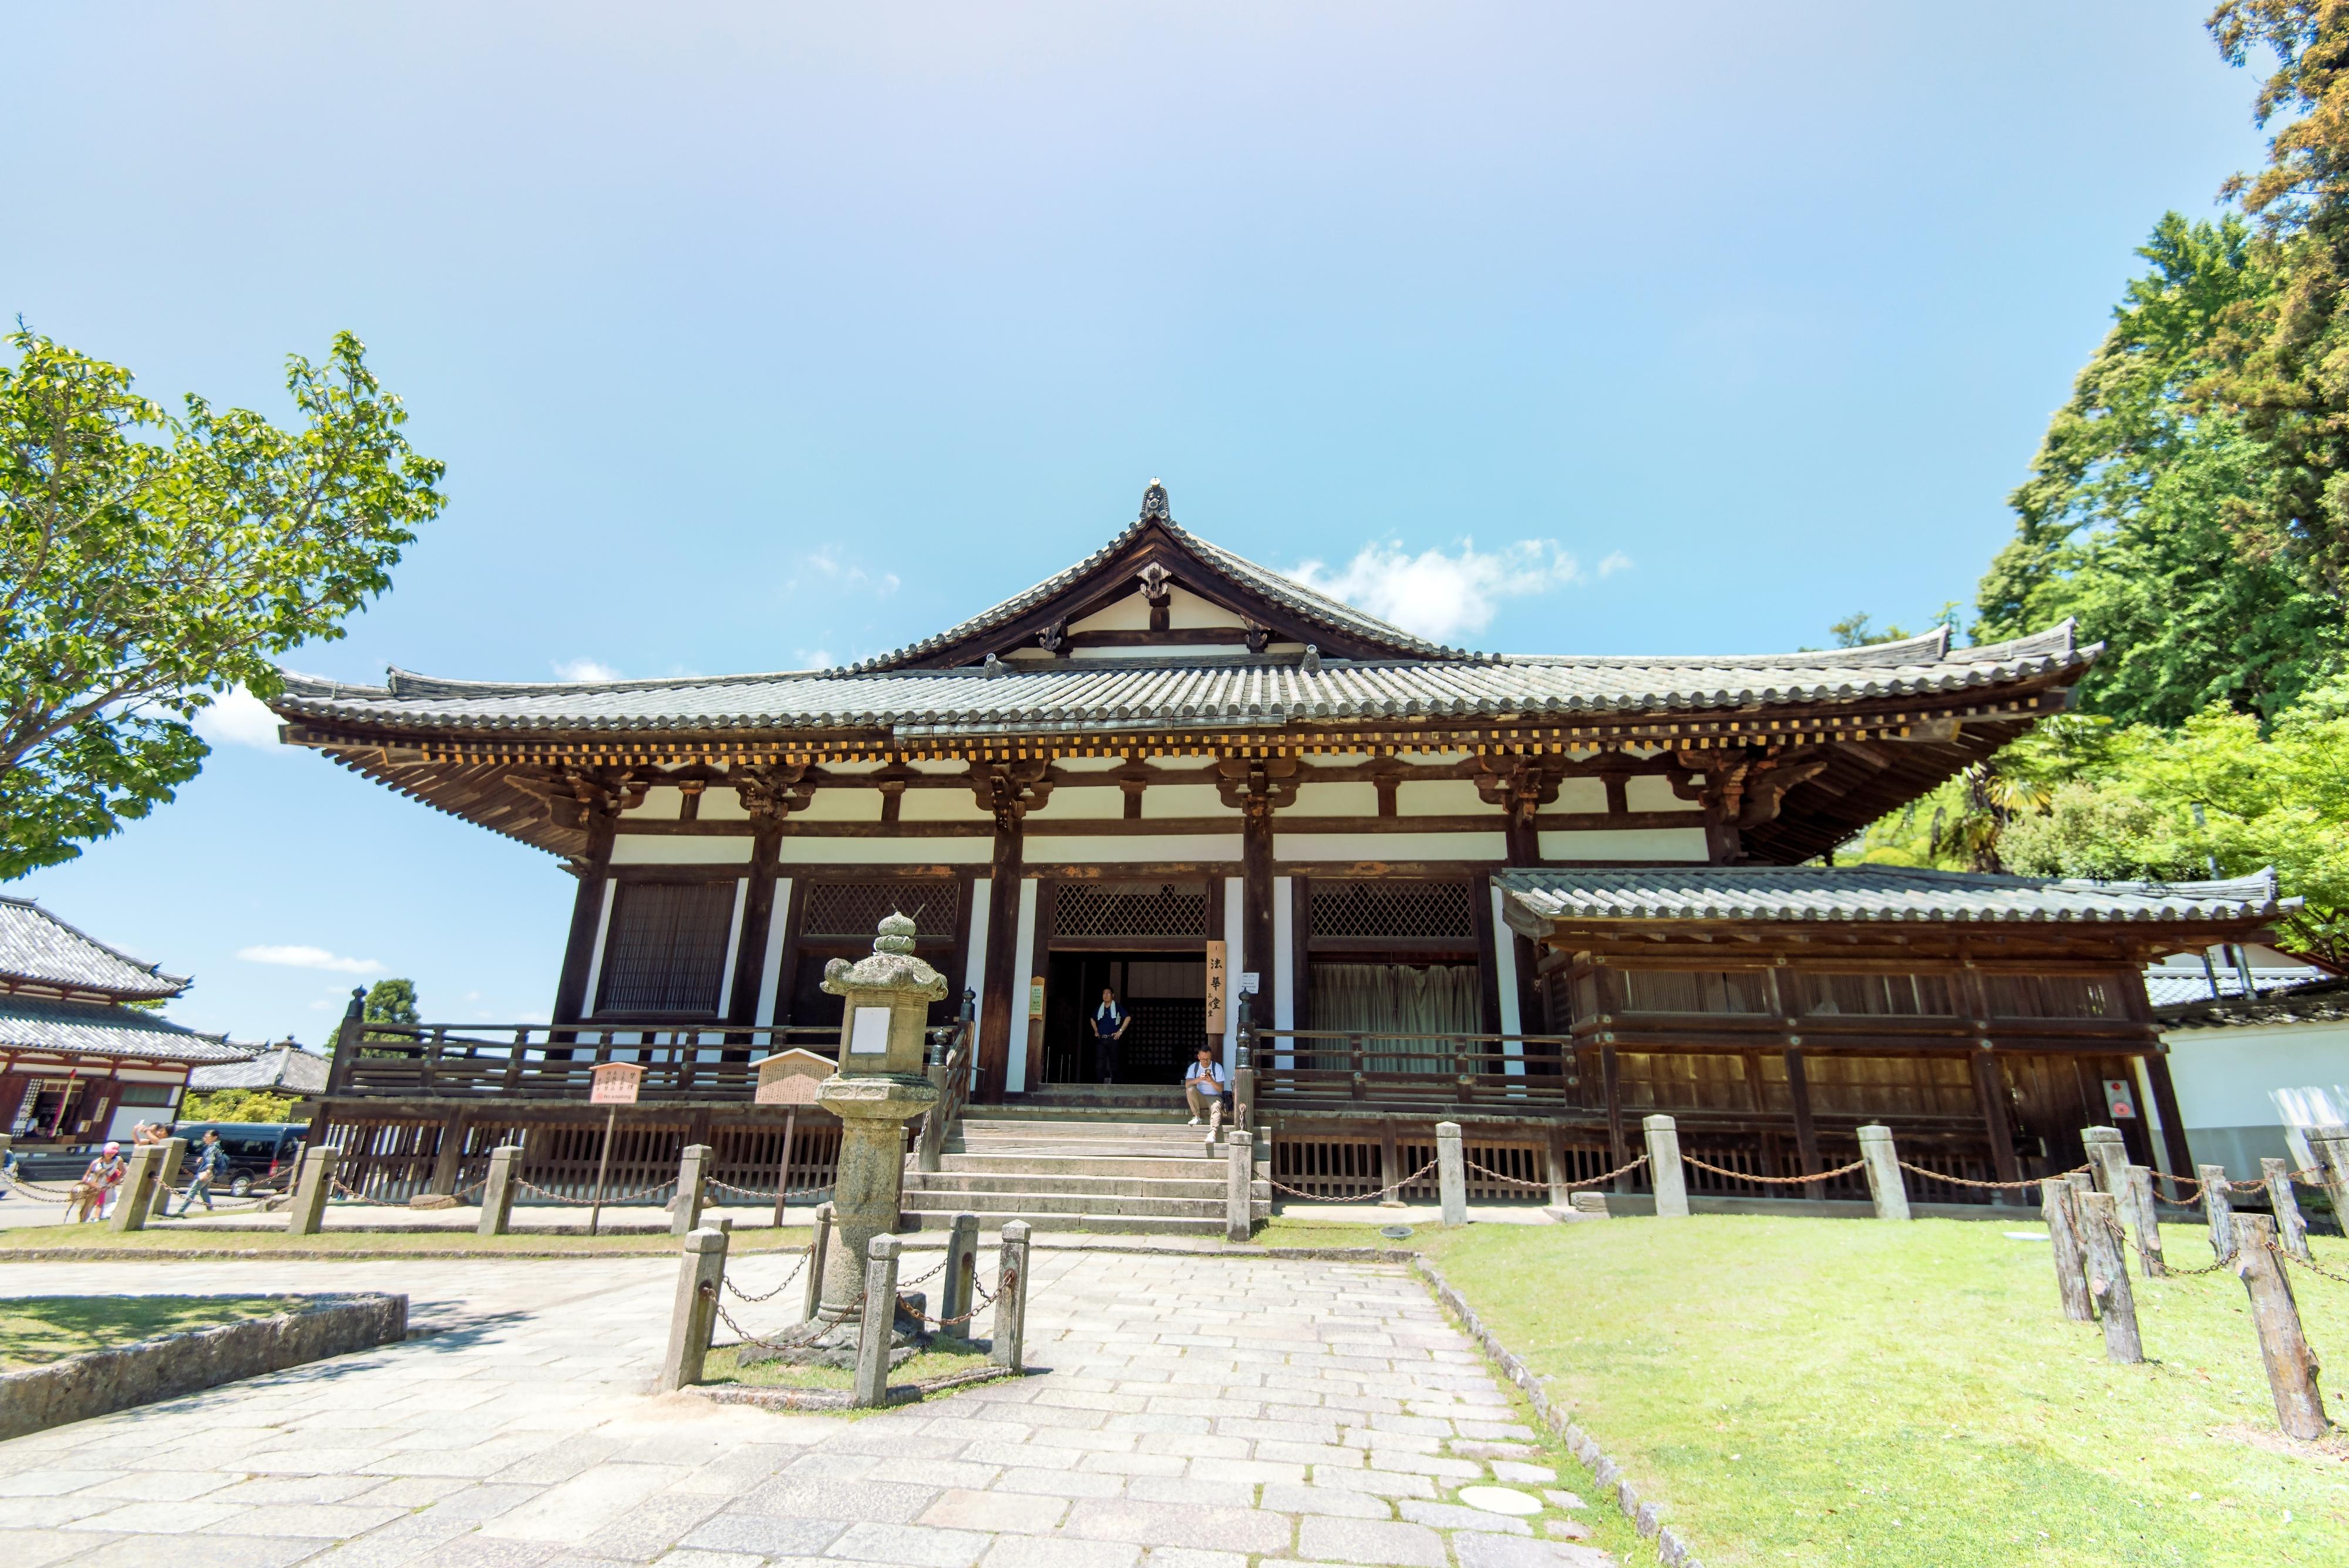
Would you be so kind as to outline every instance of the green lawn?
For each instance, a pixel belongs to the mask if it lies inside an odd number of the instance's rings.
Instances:
[[[746,1368],[737,1365],[737,1348],[730,1345],[712,1349],[706,1362],[703,1383],[743,1386],[847,1390],[853,1386],[853,1375],[849,1370],[773,1362],[757,1362]],[[916,1355],[890,1373],[892,1386],[927,1381],[980,1368],[988,1364],[988,1352],[967,1342],[939,1338],[931,1348]]]
[[[2299,1445],[2280,1437],[2240,1284],[2230,1272],[2135,1283],[2149,1363],[2123,1368],[2104,1360],[2101,1329],[2061,1317],[2046,1243],[2003,1234],[2041,1229],[2025,1210],[2009,1223],[1925,1220],[1909,1224],[1746,1216],[1418,1231],[1400,1244],[1361,1231],[1349,1240],[1421,1248],[1682,1530],[1709,1568],[1769,1563],[2135,1565],[2349,1563],[2349,1439]],[[2298,1272],[2292,1282],[2318,1356],[2349,1366],[2349,1288]],[[2166,1252],[2189,1265],[2210,1261],[2200,1226],[2165,1226]],[[1267,1242],[1335,1241],[1330,1227],[1274,1227]],[[2349,1275],[2349,1243],[2318,1237],[2319,1261]],[[2333,1394],[2335,1418],[2349,1419],[2349,1385]]]
[[[404,1254],[440,1257],[460,1252],[488,1257],[513,1253],[565,1253],[674,1256],[679,1241],[665,1234],[605,1235],[525,1233],[482,1239],[470,1231],[412,1232],[330,1231],[308,1237],[290,1237],[281,1231],[157,1230],[120,1232],[97,1225],[61,1225],[0,1231],[0,1263],[19,1251],[60,1249],[128,1249],[162,1252],[254,1251],[272,1255]],[[804,1249],[812,1233],[807,1227],[736,1231],[729,1246],[731,1256]]]
[[[284,1296],[182,1297],[112,1295],[39,1297],[0,1299],[0,1371],[16,1370],[89,1351],[117,1347],[175,1333],[296,1310],[304,1304],[303,1298]]]

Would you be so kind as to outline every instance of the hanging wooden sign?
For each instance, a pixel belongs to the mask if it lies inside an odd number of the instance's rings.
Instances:
[[[1210,1036],[1221,1036],[1226,1031],[1228,997],[1227,945],[1224,940],[1211,940],[1206,943],[1205,986],[1205,1033]]]
[[[592,1071],[590,1103],[614,1106],[636,1104],[645,1068],[639,1064],[613,1062],[595,1065]]]

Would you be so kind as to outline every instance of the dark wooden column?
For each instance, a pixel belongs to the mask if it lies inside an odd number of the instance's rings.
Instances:
[[[599,804],[585,803],[586,845],[570,867],[579,880],[552,1019],[556,1025],[579,1022],[592,1002],[585,994],[608,880],[615,825],[613,813]]]
[[[1985,1044],[1971,1053],[1978,1102],[1985,1121],[1996,1180],[2003,1182],[2023,1180],[2012,1134],[2002,1074],[1994,1054]],[[2017,1201],[2009,1191],[1994,1193],[1993,1202],[2003,1203]]]
[[[1803,1050],[1798,1044],[1791,1044],[1783,1051],[1799,1159],[1803,1174],[1810,1176],[1822,1168],[1808,1087]],[[1824,1184],[1808,1182],[1804,1189],[1805,1196],[1815,1199],[1824,1197]]]
[[[2164,1147],[2173,1176],[2189,1180],[2195,1170],[2189,1145],[2168,1063],[2166,1051],[2148,1051],[2143,1058],[2145,1072],[2151,1088],[2154,1105],[2161,1119]]]
[[[1000,1103],[1004,1096],[1014,1024],[1019,1023],[1020,1047],[1025,1048],[1024,1010],[1014,1006],[1019,981],[1016,945],[1022,864],[1022,830],[1019,814],[999,814],[990,866],[990,885],[976,1098],[982,1103]]]
[[[764,961],[776,914],[773,898],[779,869],[782,820],[778,815],[754,814],[754,830],[742,928],[737,950],[728,1022],[747,1026],[757,1023],[757,1007],[764,976]]]
[[[1224,758],[1218,759],[1219,788],[1223,803],[1243,814],[1242,952],[1238,970],[1257,975],[1258,992],[1247,1001],[1247,1017],[1257,1028],[1270,1027],[1273,1018],[1274,930],[1274,812],[1295,802],[1297,764],[1294,758]]]

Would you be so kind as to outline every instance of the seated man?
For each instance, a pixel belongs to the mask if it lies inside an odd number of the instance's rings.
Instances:
[[[1228,1079],[1224,1068],[1209,1047],[1202,1046],[1197,1053],[1195,1062],[1186,1072],[1184,1085],[1186,1101],[1191,1112],[1190,1126],[1200,1126],[1203,1116],[1212,1113],[1216,1120],[1220,1121],[1229,1092]]]

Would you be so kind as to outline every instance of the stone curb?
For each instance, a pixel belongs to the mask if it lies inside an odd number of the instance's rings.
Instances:
[[[839,1389],[802,1389],[731,1385],[691,1385],[679,1391],[718,1404],[796,1410],[843,1410],[851,1408],[852,1392]],[[886,1405],[894,1407],[919,1402],[930,1395],[1019,1376],[1008,1367],[988,1366],[920,1383],[888,1386]]]
[[[67,1262],[218,1262],[270,1259],[367,1262],[388,1261],[587,1261],[676,1257],[676,1246],[629,1250],[480,1251],[463,1248],[382,1250],[377,1249],[138,1248],[107,1247],[0,1250],[0,1263]],[[1248,1259],[1408,1264],[1419,1254],[1406,1250],[1358,1247],[1270,1247],[1221,1245],[1212,1249],[1142,1243],[1049,1246],[1040,1235],[1030,1241],[1032,1251]],[[947,1242],[942,1233],[935,1245],[918,1241],[905,1247],[905,1251],[943,1251]],[[735,1254],[740,1257],[789,1255],[797,1249],[781,1248]]]
[[[1642,1537],[1656,1540],[1660,1563],[1666,1568],[1702,1568],[1673,1530],[1662,1523],[1660,1504],[1643,1501],[1620,1467],[1603,1452],[1594,1438],[1551,1405],[1537,1376],[1486,1327],[1459,1291],[1450,1285],[1435,1266],[1413,1253],[1413,1267],[1462,1325],[1526,1397],[1541,1419],[1592,1474],[1596,1487],[1613,1495],[1620,1511]]]
[[[16,1437],[406,1338],[408,1296],[373,1293],[315,1297],[299,1311],[175,1334],[119,1347],[88,1352],[0,1376],[0,1439]]]

